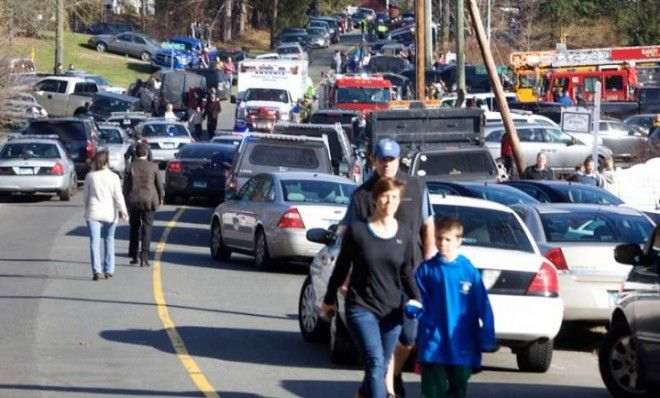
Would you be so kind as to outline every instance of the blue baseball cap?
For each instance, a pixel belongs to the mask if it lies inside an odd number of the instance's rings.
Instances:
[[[395,158],[400,157],[400,148],[399,144],[395,141],[389,138],[384,138],[379,140],[376,146],[374,153],[377,159],[382,159],[390,157]]]

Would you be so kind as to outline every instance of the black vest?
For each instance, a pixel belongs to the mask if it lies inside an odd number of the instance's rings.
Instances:
[[[422,241],[421,237],[423,220],[421,220],[421,208],[423,200],[424,190],[424,186],[420,180],[402,173],[398,173],[396,178],[406,182],[404,194],[400,205],[395,217],[400,224],[405,225],[415,233],[414,240],[414,264],[416,268],[422,262]],[[380,177],[375,173],[370,179],[357,188],[353,195],[351,205],[355,211],[358,220],[364,220],[371,216],[375,211],[375,207],[372,198],[372,189],[374,184]]]

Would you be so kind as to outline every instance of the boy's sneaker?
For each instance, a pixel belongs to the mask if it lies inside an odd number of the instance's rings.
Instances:
[[[394,375],[393,381],[394,391],[396,395],[397,398],[405,398],[406,396],[404,385],[402,378],[402,377],[401,373],[400,375]]]

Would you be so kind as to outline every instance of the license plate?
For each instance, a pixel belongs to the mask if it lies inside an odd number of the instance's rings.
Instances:
[[[609,304],[610,307],[615,307],[618,297],[618,291],[607,291]]]
[[[34,169],[30,167],[20,167],[19,169],[19,173],[17,174],[24,175],[33,175],[34,173]]]
[[[193,187],[196,188],[207,188],[207,181],[193,181]]]
[[[173,149],[175,148],[175,144],[173,143],[163,143],[162,146],[164,149]]]

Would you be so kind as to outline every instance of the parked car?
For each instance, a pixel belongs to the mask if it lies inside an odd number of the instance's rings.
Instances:
[[[107,119],[117,112],[137,112],[140,108],[140,98],[107,92],[97,92],[92,98],[91,104],[88,110],[88,114],[92,116],[97,121],[103,121]]]
[[[160,119],[151,119],[138,124],[135,129],[149,144],[152,154],[152,160],[164,167],[168,161],[175,160],[175,154],[185,145],[194,141],[191,135],[184,123]]]
[[[291,259],[309,261],[321,249],[322,245],[306,241],[306,232],[312,228],[326,228],[342,219],[356,185],[347,179],[326,174],[311,172],[271,172],[258,174],[249,179],[237,193],[215,209],[211,223],[211,237],[210,246],[212,258],[219,260],[228,260],[233,252],[246,253],[254,256],[255,265],[261,269],[271,266],[275,260]]]
[[[306,29],[306,33],[310,35],[311,41],[311,46],[315,48],[325,48],[329,47],[330,41],[330,35],[327,31],[322,28],[311,27]]]
[[[215,135],[209,142],[223,144],[229,144],[238,147],[244,138],[249,135],[246,133],[232,133],[226,134]]]
[[[104,121],[107,123],[116,123],[125,129],[128,135],[132,136],[135,127],[142,122],[148,120],[153,116],[145,112],[112,112],[110,116]]]
[[[121,33],[126,32],[131,32],[135,31],[134,26],[128,23],[102,22],[98,22],[82,30],[82,33],[85,33],[93,35],[109,34],[112,35]]]
[[[145,34],[134,32],[128,32],[115,35],[111,34],[101,34],[90,37],[87,43],[90,47],[94,48],[99,52],[108,52],[135,57],[147,62],[151,60],[161,48],[159,42]]]
[[[575,204],[542,204],[511,205],[524,221],[545,257],[552,261],[558,271],[560,291],[565,304],[564,321],[584,321],[600,324],[607,324],[615,304],[620,286],[625,279],[631,267],[614,261],[611,253],[616,245],[622,243],[631,243],[644,244],[654,226],[651,220],[642,213],[630,208],[618,206]]]
[[[73,76],[80,77],[92,82],[96,83],[98,88],[99,92],[109,92],[119,94],[124,94],[126,90],[124,88],[116,86],[112,86],[106,79],[101,76],[88,73],[88,72],[77,70],[67,70],[65,73],[66,76]]]
[[[26,137],[13,140],[6,143],[0,148],[0,196],[10,195],[14,193],[30,194],[41,193],[54,193],[59,196],[60,200],[68,201],[75,195],[77,188],[77,179],[75,166],[65,149],[57,139],[49,139],[30,137]]]
[[[306,32],[304,33],[282,34],[277,37],[275,43],[275,48],[285,43],[297,43],[301,45],[306,51],[311,48],[311,38]]]
[[[280,33],[281,34],[302,34],[307,33],[307,30],[305,28],[299,27],[287,27],[283,29],[282,29]]]
[[[539,203],[539,201],[518,189],[501,184],[496,184],[485,182],[440,181],[431,180],[427,180],[426,183],[430,194],[437,194],[463,196],[477,198],[496,202],[507,206],[514,204]]]
[[[210,61],[213,62],[218,56],[218,51],[214,48],[207,48],[202,40],[188,37],[175,36],[168,39],[166,43],[161,43],[161,48],[151,59],[151,64],[156,67],[162,68],[183,69],[190,67],[198,67],[201,61],[200,60],[203,50],[208,51]]]
[[[559,294],[555,267],[542,256],[530,233],[517,215],[509,208],[500,204],[483,200],[456,196],[430,195],[431,202],[437,217],[451,216],[456,217],[464,224],[464,242],[460,252],[467,256],[480,271],[489,295],[496,322],[496,336],[500,345],[510,347],[516,356],[519,369],[523,371],[544,372],[550,368],[553,352],[553,340],[562,325],[563,304]],[[328,332],[328,320],[319,316],[318,310],[322,300],[340,248],[340,241],[335,234],[320,230],[312,230],[307,234],[310,240],[327,244],[316,256],[310,268],[309,276],[303,281],[299,302],[299,324],[302,335],[308,341],[315,341]],[[330,355],[332,361],[343,361],[355,355],[356,351],[347,330],[343,308],[343,295],[339,294],[338,316],[334,316],[330,321]]]
[[[631,127],[635,126],[643,130],[648,135],[655,119],[657,114],[651,113],[646,114],[639,114],[630,116],[623,120],[623,123]]]
[[[84,180],[85,176],[90,168],[91,160],[96,152],[99,145],[99,131],[92,119],[84,118],[48,118],[50,119],[33,120],[28,124],[26,128],[22,133],[27,136],[57,136],[74,163],[78,180]]]
[[[125,170],[125,160],[124,156],[131,142],[129,137],[124,128],[123,128],[117,124],[100,123],[98,124],[99,132],[99,144],[101,148],[108,151],[109,159],[109,168],[123,178]]]
[[[185,201],[192,196],[202,196],[216,204],[224,202],[225,182],[236,148],[234,144],[208,143],[192,143],[181,148],[176,155],[176,159],[169,162],[166,167],[164,188],[165,194],[164,202],[168,204],[175,204],[178,197]]]
[[[592,156],[592,142],[584,143],[558,128],[539,124],[518,124],[516,128],[525,160],[528,165],[536,164],[536,157],[539,152],[545,152],[547,156],[547,166],[553,169],[556,174],[565,175],[572,174],[575,170],[575,166],[582,163],[588,158]],[[500,158],[501,140],[505,130],[503,125],[485,127],[485,144],[495,159]],[[598,146],[599,163],[604,159],[612,156],[612,151],[605,147]]]
[[[296,43],[282,43],[277,47],[275,51],[279,54],[281,59],[290,60],[305,60],[309,61],[309,58],[308,54],[300,44]]]
[[[340,123],[342,127],[346,132],[351,143],[355,143],[358,138],[364,140],[364,129],[366,122],[362,113],[356,110],[346,110],[334,108],[319,109],[310,115],[309,123],[314,124],[331,124]]]
[[[602,140],[602,144],[612,151],[612,156],[616,164],[621,165],[629,165],[637,154],[645,147],[647,138],[640,128],[629,126],[618,120],[600,120],[599,138]]]
[[[299,137],[276,134],[250,133],[250,136],[244,139],[239,146],[237,154],[234,158],[225,191],[231,194],[239,192],[245,182],[254,175],[265,172],[278,171],[305,171],[326,174],[332,174],[332,167],[329,150],[324,139],[315,137]]]
[[[579,183],[563,181],[518,180],[511,180],[504,183],[520,190],[539,201],[545,203],[578,203],[595,204],[620,205],[625,202],[615,195],[604,189],[589,185]]]
[[[33,95],[41,105],[45,108],[49,115],[56,116],[77,116],[84,115],[91,102],[91,97],[99,91],[97,84],[84,78],[73,76],[56,75],[43,78],[34,85],[34,90]]]
[[[634,266],[622,287],[616,306],[612,314],[610,326],[601,344],[598,357],[600,374],[606,387],[615,398],[656,397],[660,395],[660,357],[658,353],[658,343],[660,339],[660,290],[658,286],[660,279],[660,226],[657,226],[642,250],[638,243],[628,243],[617,246],[614,251],[614,258],[620,263]]]

